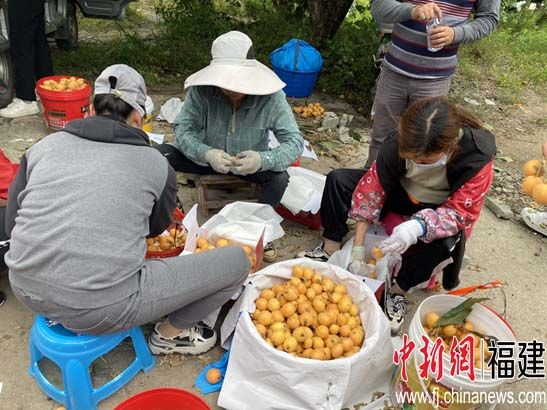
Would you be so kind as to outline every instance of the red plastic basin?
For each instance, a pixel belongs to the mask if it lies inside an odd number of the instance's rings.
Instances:
[[[171,388],[160,388],[142,392],[128,399],[116,407],[115,410],[211,410],[209,406],[200,398],[192,393],[181,389]]]

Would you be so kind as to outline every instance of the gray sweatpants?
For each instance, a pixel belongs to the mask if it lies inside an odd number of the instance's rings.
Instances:
[[[450,77],[437,79],[418,79],[409,77],[399,74],[384,66],[382,68],[376,91],[374,102],[375,110],[374,120],[368,159],[364,169],[368,169],[376,159],[381,145],[386,137],[397,128],[397,124],[399,119],[409,105],[416,100],[425,97],[435,97],[448,95],[451,79]]]
[[[247,277],[250,267],[248,258],[240,247],[228,247],[210,251],[206,253],[179,257],[147,260],[140,274],[140,291],[125,299],[106,306],[94,309],[77,309],[59,305],[50,301],[46,301],[37,296],[15,287],[13,289],[15,296],[25,305],[35,312],[63,324],[66,328],[77,333],[100,334],[115,332],[141,325],[157,320],[166,315],[173,326],[181,328],[190,328],[227,302],[239,289]]]

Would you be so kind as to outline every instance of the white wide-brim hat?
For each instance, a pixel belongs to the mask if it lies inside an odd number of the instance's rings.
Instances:
[[[193,86],[215,86],[239,93],[251,95],[270,95],[284,88],[286,84],[269,68],[255,59],[252,42],[248,36],[238,31],[232,31],[219,36],[213,43],[211,51],[213,59],[208,66],[188,77],[185,82],[185,88]]]

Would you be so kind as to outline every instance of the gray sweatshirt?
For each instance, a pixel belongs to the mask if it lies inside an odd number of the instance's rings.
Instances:
[[[447,0],[437,3],[443,14],[442,24],[452,27],[454,31],[454,43],[436,52],[427,51],[427,38],[424,22],[419,22],[411,19],[411,12],[414,7],[426,3],[415,1],[379,0],[372,0],[371,8],[372,14],[379,26],[389,23],[394,25],[392,35],[392,42],[388,49],[384,62],[385,66],[399,73],[410,77],[427,79],[449,77],[454,73],[457,63],[457,53],[459,44],[478,40],[488,35],[496,28],[499,18],[500,0]],[[470,19],[472,14],[474,18]]]
[[[71,122],[63,131],[48,136],[29,149],[22,158],[16,178],[10,189],[6,219],[6,231],[11,237],[11,246],[5,258],[12,285],[40,298],[71,308],[98,308],[117,302],[139,290],[140,271],[145,261],[146,237],[159,234],[169,225],[176,202],[177,183],[175,173],[161,153],[150,146],[147,134],[112,118],[99,116]]]

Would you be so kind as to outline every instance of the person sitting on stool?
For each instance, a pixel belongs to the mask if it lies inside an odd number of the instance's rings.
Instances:
[[[216,174],[229,174],[262,186],[259,202],[275,207],[279,205],[288,183],[289,176],[286,170],[303,152],[303,139],[291,109],[282,90],[285,85],[272,71],[254,58],[252,40],[242,32],[232,31],[219,36],[212,44],[212,64],[187,78],[184,87],[188,89],[183,106],[175,122],[175,141],[171,144],[162,144],[157,147],[176,171],[203,175]],[[271,130],[281,145],[269,149],[269,134]],[[275,249],[270,245],[266,245],[265,260],[275,258]]]

